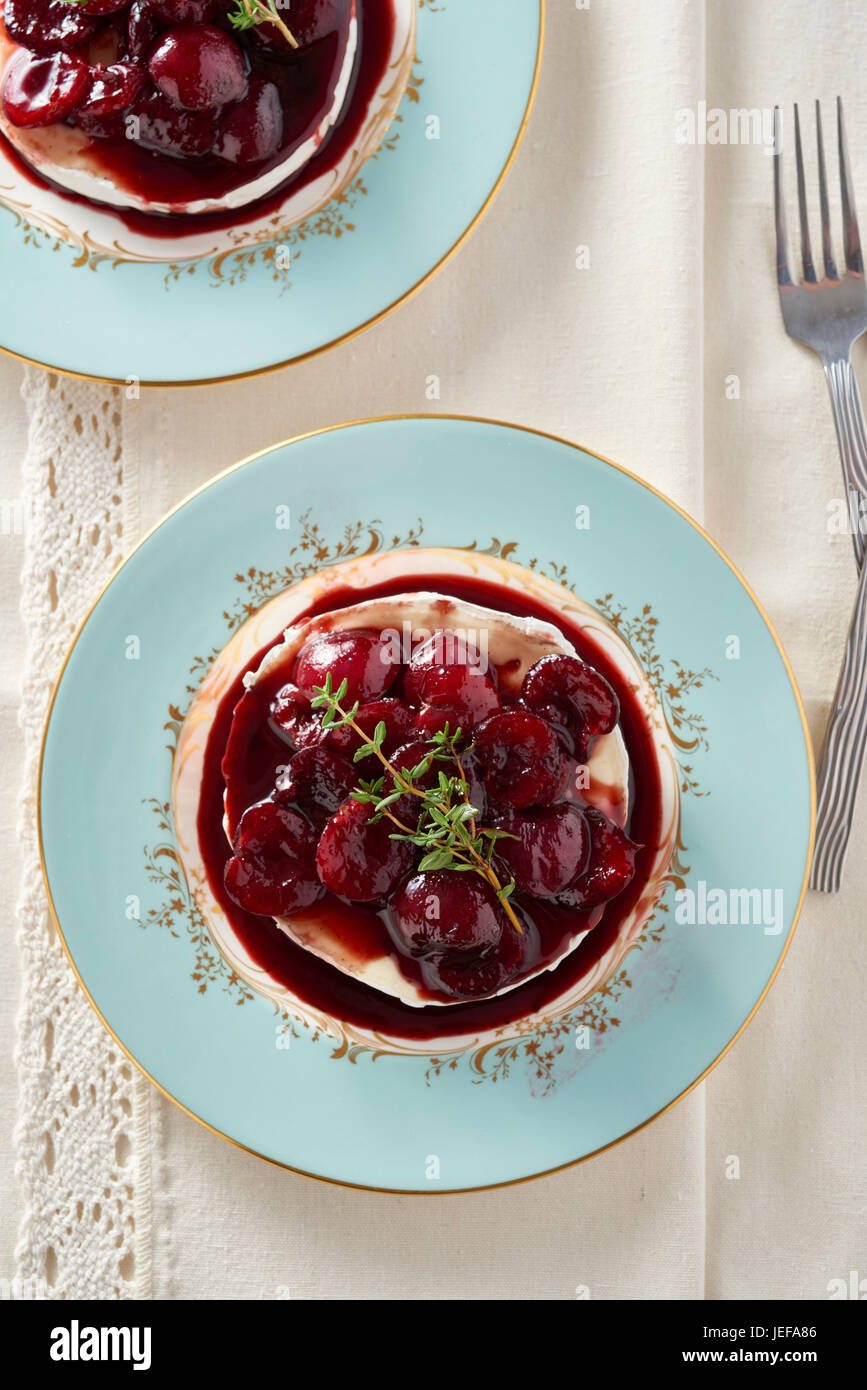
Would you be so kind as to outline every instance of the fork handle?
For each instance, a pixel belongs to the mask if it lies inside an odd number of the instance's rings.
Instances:
[[[849,629],[845,656],[838,683],[832,714],[829,722],[818,775],[818,804],[816,838],[810,881],[810,887],[826,893],[839,891],[858,789],[859,778],[867,740],[867,564],[861,570],[856,600]]]
[[[851,512],[853,500],[858,514],[852,518],[852,535],[856,561],[860,571],[864,557],[866,537],[860,531],[860,519],[863,511],[867,516],[867,434],[859,389],[849,354],[845,357],[824,359],[824,368],[831,398],[847,496],[846,503]]]

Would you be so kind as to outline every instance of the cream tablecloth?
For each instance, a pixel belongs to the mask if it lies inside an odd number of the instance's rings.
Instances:
[[[867,5],[850,0],[829,8],[792,0],[757,7],[751,0],[662,0],[651,6],[632,0],[549,0],[547,48],[536,108],[515,168],[489,215],[459,255],[421,294],[363,337],[293,370],[235,385],[111,399],[124,464],[112,552],[121,553],[171,504],[230,462],[284,437],[344,418],[432,409],[424,382],[434,372],[442,384],[437,409],[504,418],[561,433],[625,464],[703,520],[761,596],[791,657],[817,740],[828,711],[855,583],[850,541],[827,532],[828,502],[842,491],[832,421],[818,362],[783,336],[773,280],[770,159],[761,145],[682,144],[683,110],[751,108],[844,95],[862,220],[867,220],[867,81],[862,74]],[[129,1083],[124,1260],[113,1270],[75,1210],[52,1214],[53,1164],[33,1127],[33,1071],[25,1082],[31,1121],[19,1135],[19,1183],[13,1174],[14,1044],[18,995],[14,900],[21,869],[14,804],[24,765],[17,715],[26,632],[17,615],[17,576],[25,558],[22,538],[5,534],[0,549],[4,658],[0,668],[2,764],[2,967],[0,974],[0,1279],[20,1273],[47,1274],[53,1292],[196,1297],[568,1298],[584,1285],[593,1298],[827,1297],[829,1281],[866,1271],[864,930],[866,797],[862,801],[844,891],[838,898],[809,897],[782,973],[748,1032],[699,1089],[638,1136],[593,1161],[535,1184],[441,1201],[371,1195],[324,1186],[269,1167],[203,1130],[143,1083]],[[28,426],[18,363],[1,361],[3,496],[18,497]],[[65,384],[49,395],[31,379],[31,466],[57,420],[103,408],[108,388]],[[81,452],[69,430],[53,447],[52,464],[75,491]],[[51,620],[52,602],[28,626],[38,635]],[[740,1178],[726,1177],[729,1157],[739,1158]]]

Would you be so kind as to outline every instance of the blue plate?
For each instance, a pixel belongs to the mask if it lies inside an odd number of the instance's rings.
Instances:
[[[685,514],[631,474],[565,441],[511,426],[452,417],[402,417],[337,427],[272,448],[217,478],[171,513],[127,560],[98,599],[72,647],[55,694],[43,746],[39,813],[45,876],[55,916],[80,982],[118,1043],[166,1094],[224,1137],[277,1163],[330,1180],[380,1189],[431,1192],[505,1184],[565,1166],[609,1146],[665,1110],[719,1060],[757,1008],[781,964],[800,909],[813,842],[813,764],[801,704],[786,657],[755,598],[719,549]],[[550,574],[601,610],[635,650],[658,693],[681,768],[682,842],[665,897],[621,971],[569,1018],[529,1033],[514,1024],[479,1048],[427,1056],[384,1056],[276,1018],[273,1004],[234,978],[191,910],[170,815],[171,751],[179,723],[215,653],[256,607],[297,578],[353,555],[417,544],[482,550]],[[275,510],[290,506],[290,531],[274,527]],[[575,1023],[586,1024],[589,1045],[577,1049]]]
[[[45,212],[45,194],[19,176],[0,150],[0,250],[5,271],[1,348],[22,359],[77,375],[154,385],[183,385],[252,375],[317,353],[368,327],[420,287],[456,249],[481,217],[506,174],[528,119],[541,59],[544,0],[498,0],[496,24],[487,5],[419,0],[414,65],[398,114],[377,154],[366,161],[345,191],[321,211],[273,238],[264,224],[251,245],[188,261],[189,249],[156,239],[142,253],[160,257],[154,264],[128,259],[126,249],[131,237],[117,217],[108,229],[99,213],[82,222],[82,206],[55,197]]]

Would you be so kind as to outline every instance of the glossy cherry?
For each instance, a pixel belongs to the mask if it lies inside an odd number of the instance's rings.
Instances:
[[[514,876],[517,889],[536,897],[555,897],[569,886],[586,867],[589,854],[590,838],[582,809],[575,805],[563,803],[524,812],[511,812],[494,820],[493,828],[502,830],[515,837],[498,839],[496,846],[496,858],[508,874]]]
[[[437,957],[433,956],[422,962],[423,977],[427,986],[457,1002],[485,998],[498,992],[511,979],[511,973],[496,954],[481,957],[469,956],[462,958],[454,953]]]
[[[464,734],[470,734],[475,727],[500,709],[502,704],[496,688],[490,677],[471,666],[431,669],[420,682],[423,702],[415,720],[415,729],[426,738],[444,729],[447,722],[453,734],[459,727]]]
[[[295,754],[279,776],[273,796],[278,805],[298,805],[319,828],[335,813],[357,785],[357,772],[345,758],[325,745],[321,744],[301,750]]]
[[[522,930],[519,934],[510,923],[504,928],[499,942],[493,950],[480,953],[449,951],[420,958],[421,972],[427,986],[457,1002],[485,998],[498,992],[532,968],[539,956],[539,936],[535,925],[517,904],[512,904],[521,919]]]
[[[137,63],[126,61],[108,65],[97,65],[91,68],[90,86],[86,96],[77,108],[77,117],[93,118],[100,121],[107,117],[123,112],[129,107],[145,83],[147,76],[143,68]]]
[[[130,108],[130,115],[135,117],[137,124],[132,128],[138,132],[134,137],[141,146],[175,157],[200,157],[209,153],[215,137],[216,129],[213,111],[189,111],[178,108],[160,91],[152,89],[142,92]]]
[[[542,658],[531,667],[525,676],[521,692],[523,702],[542,717],[558,726],[564,732],[566,745],[579,761],[586,761],[594,737],[612,731],[619,719],[619,703],[615,692],[606,679],[589,664],[569,655],[553,654]]]
[[[62,0],[5,0],[3,11],[3,23],[11,40],[37,54],[43,55],[76,49],[93,36],[99,25],[99,18],[84,4],[66,3]]]
[[[3,109],[10,122],[19,127],[27,128],[47,125],[62,119],[72,112],[87,91],[90,80],[90,69],[82,60],[64,52],[38,57],[25,50],[20,50],[13,57],[6,70],[2,90]]]
[[[347,683],[346,704],[371,702],[384,695],[395,679],[400,669],[400,653],[388,636],[372,629],[348,629],[317,634],[303,647],[297,658],[294,676],[295,684],[305,692],[312,693],[314,687],[324,687],[327,675],[331,674],[333,691],[337,691],[344,679]]]
[[[431,685],[428,692],[425,688],[425,681],[435,673],[452,669],[461,670],[471,669],[483,675],[487,674],[487,661],[478,648],[462,633],[440,628],[413,649],[404,677],[404,688],[407,699],[416,704],[424,703],[434,693],[435,685]]]
[[[368,902],[385,899],[398,881],[412,866],[414,858],[413,848],[408,842],[389,839],[395,826],[386,818],[371,824],[372,808],[351,798],[327,822],[320,838],[316,856],[317,869],[322,883],[333,892],[353,901]]]
[[[225,887],[231,898],[246,911],[261,915],[276,916],[288,914],[310,906],[321,896],[322,888],[315,870],[315,830],[297,810],[266,801],[248,808],[241,819],[234,840],[234,852],[225,869]]]
[[[414,875],[399,886],[390,900],[388,918],[390,934],[400,950],[413,956],[447,952],[490,952],[498,945],[508,920],[493,891],[478,875],[439,870]]]
[[[182,25],[169,30],[155,45],[148,58],[148,71],[157,88],[176,106],[193,111],[210,110],[243,98],[247,89],[247,67],[244,56],[238,45],[228,34],[212,25],[200,23]]]
[[[126,112],[121,112],[101,117],[91,115],[80,106],[71,115],[70,120],[87,135],[99,138],[105,138],[124,139],[128,138],[128,128],[126,124]]]
[[[587,807],[584,812],[590,835],[590,853],[586,869],[560,897],[560,901],[571,906],[586,908],[605,903],[622,891],[631,881],[635,873],[635,857],[639,848],[621,829],[596,808]]]
[[[512,706],[485,721],[476,731],[473,742],[473,758],[490,804],[501,809],[521,809],[550,802],[557,794],[563,779],[563,757],[559,741],[552,726],[533,712],[517,706]]]
[[[285,737],[297,749],[313,746],[321,740],[323,733],[320,714],[312,708],[310,697],[291,682],[279,689],[271,704],[270,718],[275,730]]]
[[[252,76],[246,95],[223,111],[218,119],[213,152],[221,158],[235,164],[243,165],[258,162],[271,156],[279,147],[283,132],[283,111],[278,90],[275,84],[259,76]]]
[[[133,0],[127,15],[127,52],[129,57],[135,59],[144,59],[152,45],[159,30],[159,22],[152,5],[146,0]]]

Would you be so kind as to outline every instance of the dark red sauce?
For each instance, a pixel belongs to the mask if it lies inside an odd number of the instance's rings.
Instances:
[[[296,54],[273,62],[247,35],[234,35],[247,51],[252,71],[277,84],[284,113],[284,134],[279,150],[268,160],[241,168],[211,155],[194,159],[173,158],[146,149],[123,137],[91,138],[89,148],[107,177],[145,197],[155,200],[217,198],[241,183],[266,173],[309,136],[331,103],[339,70],[337,34],[329,35]],[[278,212],[288,197],[334,168],[357,142],[372,101],[385,75],[393,41],[395,22],[393,0],[358,0],[358,46],[350,87],[339,118],[309,162],[272,192],[240,209],[197,215],[147,213],[134,209],[109,208],[55,185],[26,163],[0,132],[5,155],[31,183],[48,188],[68,201],[113,212],[131,229],[152,237],[175,238],[224,229],[245,220]]]
[[[598,924],[562,964],[495,999],[423,1008],[410,1007],[348,977],[289,940],[271,919],[244,912],[226,895],[222,875],[231,852],[223,828],[225,782],[222,764],[235,709],[243,692],[242,673],[221,702],[206,749],[198,824],[200,847],[212,891],[247,951],[270,975],[310,1005],[338,1019],[387,1034],[418,1039],[474,1033],[514,1021],[540,1009],[562,993],[608,950],[646,885],[661,831],[661,791],[648,722],[634,694],[596,644],[580,629],[527,596],[488,582],[433,575],[412,577],[413,588],[438,592],[517,616],[534,617],[557,626],[583,659],[595,666],[615,689],[620,701],[620,725],[630,760],[630,803],[627,831],[640,845],[633,882],[606,906]],[[268,728],[267,709],[278,685],[287,679],[283,667],[254,687],[243,752],[231,770],[232,782],[248,805],[270,794],[277,766],[287,762],[287,745]],[[391,945],[376,911],[356,903],[350,905],[329,892],[314,911],[338,931],[356,956],[374,958],[388,953]],[[543,958],[555,957],[570,936],[592,923],[575,910],[536,899],[532,913],[543,942]],[[358,591],[334,590],[302,616],[309,617],[363,600],[407,592],[406,578]],[[257,669],[267,648],[255,655],[247,670]],[[401,968],[412,977],[412,961],[401,957]],[[253,717],[261,700],[261,719]]]

